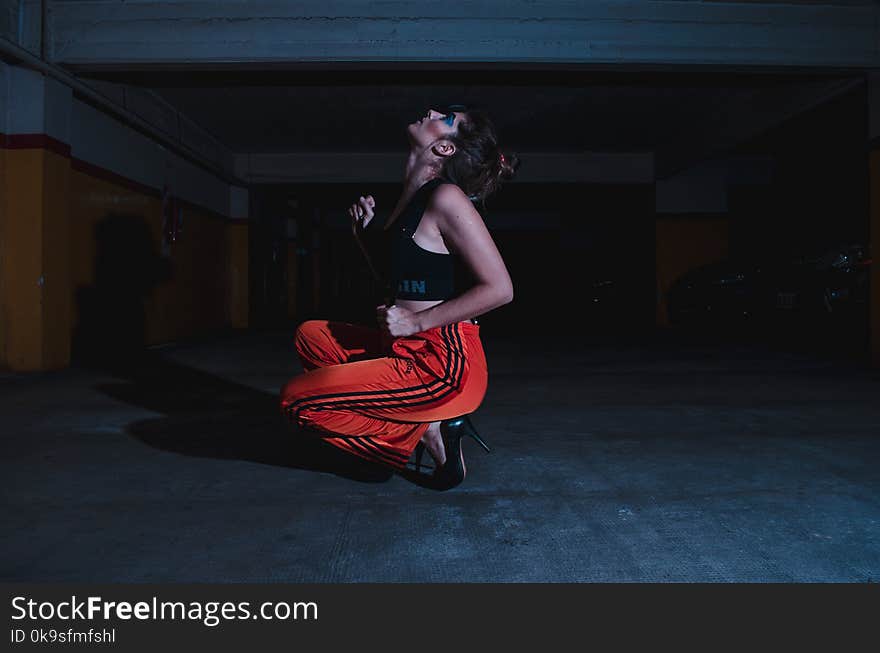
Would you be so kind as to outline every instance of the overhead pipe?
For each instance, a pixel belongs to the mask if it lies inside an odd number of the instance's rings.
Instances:
[[[169,149],[215,175],[230,184],[245,187],[249,186],[246,182],[232,175],[219,166],[166,132],[147,122],[135,114],[81,81],[73,75],[54,65],[50,64],[4,37],[0,37],[0,54],[8,56],[28,67],[50,76],[73,89],[75,93],[102,109],[113,115],[132,127],[161,143]]]

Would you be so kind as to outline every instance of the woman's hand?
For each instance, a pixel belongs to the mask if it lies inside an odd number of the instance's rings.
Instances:
[[[348,212],[354,224],[359,226],[361,229],[365,229],[374,216],[375,201],[371,195],[365,196],[360,196],[357,202],[353,204],[349,207]]]
[[[377,319],[380,329],[385,333],[394,337],[405,337],[423,331],[416,313],[404,308],[394,305],[390,307],[383,305],[376,306],[377,314]]]

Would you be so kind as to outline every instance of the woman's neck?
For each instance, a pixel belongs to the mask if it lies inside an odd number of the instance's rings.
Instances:
[[[439,175],[438,171],[426,163],[423,153],[411,151],[408,157],[404,173],[403,192],[404,197],[412,196],[421,186]]]
[[[392,219],[396,218],[399,213],[407,204],[414,195],[425,183],[438,176],[437,171],[425,164],[424,160],[419,157],[417,153],[411,152],[408,158],[404,174],[403,189],[401,195],[395,208],[392,213]]]

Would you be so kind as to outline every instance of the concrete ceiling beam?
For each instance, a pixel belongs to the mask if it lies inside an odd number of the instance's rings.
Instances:
[[[642,65],[674,64],[880,68],[880,6],[874,3],[797,3],[658,1],[654,0],[574,2],[546,0],[466,0],[448,3],[420,0],[374,2],[303,0],[293,3],[286,0],[146,1],[74,1],[49,3],[49,58],[84,71],[91,67],[177,65],[192,67],[246,65],[256,69],[276,64],[347,62],[468,62]]]

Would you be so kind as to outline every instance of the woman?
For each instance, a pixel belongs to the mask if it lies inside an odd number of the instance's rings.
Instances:
[[[356,455],[399,469],[404,468],[417,445],[416,465],[419,470],[421,454],[426,448],[434,459],[436,485],[447,488],[460,484],[466,473],[461,446],[462,435],[470,435],[488,450],[466,416],[481,404],[487,387],[487,366],[475,318],[513,300],[513,287],[508,271],[473,201],[483,202],[514,174],[518,162],[517,155],[500,150],[494,128],[485,112],[456,105],[443,112],[433,110],[407,127],[410,150],[406,165],[402,195],[392,213],[380,226],[374,218],[375,203],[372,196],[362,197],[348,209],[355,230],[375,274],[387,283],[386,303],[377,307],[378,328],[321,320],[306,320],[296,331],[296,349],[306,372],[290,380],[282,390],[281,409],[294,423],[318,431],[329,442]],[[472,282],[463,288],[462,275],[456,275],[456,262],[469,271]]]

